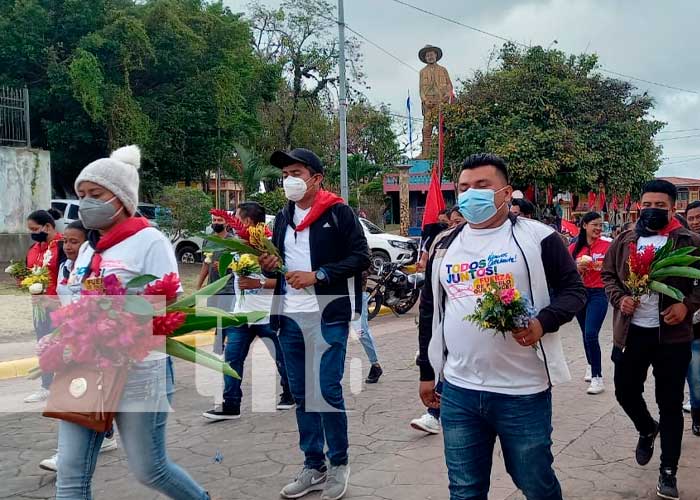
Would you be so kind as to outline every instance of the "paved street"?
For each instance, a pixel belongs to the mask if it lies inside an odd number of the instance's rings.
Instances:
[[[408,422],[423,411],[416,395],[418,374],[413,362],[416,349],[415,316],[411,314],[401,318],[387,317],[372,321],[385,374],[380,383],[356,393],[368,365],[358,341],[350,342],[346,388],[349,410],[352,476],[347,498],[355,500],[385,499],[398,500],[446,500],[448,496],[441,437],[425,436],[409,428]],[[298,450],[294,413],[251,412],[251,379],[262,392],[273,387],[266,351],[259,344],[254,353],[254,370],[246,372],[244,414],[240,421],[209,423],[199,416],[213,400],[196,392],[191,367],[181,363],[175,364],[178,388],[168,431],[169,452],[176,462],[185,467],[217,499],[275,500],[281,487],[298,472],[303,458]],[[636,437],[632,427],[615,402],[609,376],[607,392],[600,396],[587,396],[581,377],[586,367],[577,325],[565,328],[565,346],[575,380],[554,390],[554,438],[557,471],[567,499],[654,499],[659,451],[647,468],[638,467],[632,458]],[[38,461],[51,455],[56,444],[56,423],[35,413],[27,413],[20,399],[37,385],[34,381],[16,380],[0,381],[0,401],[2,409],[22,409],[25,413],[5,413],[0,418],[0,498],[50,498],[54,491],[54,476],[38,469]],[[138,484],[128,472],[123,449],[100,456],[93,489],[97,499],[150,499],[159,497]],[[688,419],[679,478],[682,499],[700,499],[700,439],[691,436]],[[490,499],[522,499],[504,470],[501,459],[495,458]],[[604,352],[609,352],[610,324],[606,323]],[[200,392],[212,391],[198,376]],[[610,361],[604,358],[606,375],[610,375]],[[267,404],[255,402],[258,410]],[[224,457],[217,463],[217,453]]]

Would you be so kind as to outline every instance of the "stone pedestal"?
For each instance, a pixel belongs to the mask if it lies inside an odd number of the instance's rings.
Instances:
[[[399,195],[400,217],[400,235],[406,237],[409,235],[410,219],[409,194],[409,171],[412,165],[400,165],[396,167],[399,169]]]

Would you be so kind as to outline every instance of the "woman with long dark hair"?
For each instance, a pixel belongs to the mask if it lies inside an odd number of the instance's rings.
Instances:
[[[586,393],[594,395],[604,392],[599,334],[608,309],[608,301],[601,276],[602,264],[610,245],[610,240],[602,236],[603,222],[602,216],[596,212],[589,212],[582,217],[579,225],[580,231],[576,243],[572,244],[569,249],[576,262],[578,270],[583,279],[587,294],[587,306],[576,315],[583,334],[583,341],[588,367],[584,380],[591,383]]]
[[[29,249],[26,256],[26,264],[29,269],[45,267],[48,271],[49,282],[44,294],[48,296],[56,296],[56,291],[59,261],[61,250],[62,235],[56,229],[56,222],[48,210],[36,210],[27,216],[27,228],[34,243]],[[52,373],[42,374],[41,388],[36,392],[31,394],[23,400],[27,403],[36,403],[48,399],[49,389],[53,378]],[[38,308],[33,308],[34,314],[33,320],[37,341],[51,332],[51,321],[48,312],[41,316],[37,315]],[[41,307],[49,307],[50,300],[41,300]],[[40,300],[36,297],[32,300]]]

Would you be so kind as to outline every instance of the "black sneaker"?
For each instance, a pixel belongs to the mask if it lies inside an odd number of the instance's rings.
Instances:
[[[240,405],[223,405],[225,406],[215,408],[205,412],[202,415],[203,417],[214,421],[231,420],[240,419]]]
[[[655,429],[653,433],[644,436],[640,434],[636,450],[636,460],[639,465],[647,465],[653,456],[655,441],[659,431],[659,426],[657,422],[655,422]]]
[[[692,426],[692,433],[696,436],[700,436],[700,409],[693,408],[692,410],[691,408]]]
[[[383,373],[381,366],[377,363],[372,365],[368,375],[365,382],[368,384],[372,384],[377,383],[379,379]]]
[[[293,408],[296,404],[294,400],[292,395],[287,393],[283,393],[280,397],[280,399],[276,407],[279,410],[289,410]]]
[[[679,492],[677,486],[677,481],[674,469],[666,468],[661,470],[657,487],[657,496],[662,499],[677,500],[679,499]]]

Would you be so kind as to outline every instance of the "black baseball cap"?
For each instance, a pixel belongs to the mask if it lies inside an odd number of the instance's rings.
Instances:
[[[300,163],[308,167],[313,172],[319,174],[324,174],[324,168],[321,160],[316,154],[309,150],[304,148],[296,148],[289,151],[283,151],[279,150],[274,152],[270,158],[270,164],[280,169],[286,166],[296,163]]]

